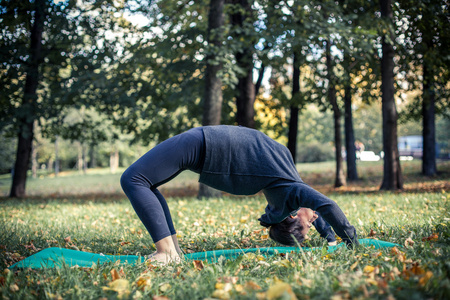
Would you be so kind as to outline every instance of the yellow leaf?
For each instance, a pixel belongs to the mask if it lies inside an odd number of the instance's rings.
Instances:
[[[274,264],[282,267],[286,267],[286,268],[290,267],[290,263],[289,260],[285,259],[284,260],[276,261],[275,260]]]
[[[217,282],[215,285],[215,289],[218,290],[231,291],[233,286],[232,283],[228,282],[224,283],[220,282]]]
[[[171,287],[172,286],[168,283],[163,283],[159,286],[159,290],[164,293],[164,292],[168,291]]]
[[[375,268],[375,267],[368,265],[364,267],[363,272],[366,273],[370,273],[374,272]]]
[[[230,299],[230,295],[228,291],[223,290],[219,289],[221,290],[215,290],[212,294],[211,296],[214,298],[220,299],[222,300],[226,300]]]
[[[117,292],[119,298],[126,297],[130,294],[130,288],[129,290],[130,285],[129,281],[125,279],[118,279],[114,281],[113,281],[108,284],[110,286],[108,287],[103,287],[104,292],[105,291],[109,290]]]
[[[419,280],[419,285],[423,286],[422,287],[426,285],[431,278],[433,277],[433,273],[430,271],[426,271],[426,272]]]
[[[148,276],[141,276],[136,280],[136,284],[139,289],[144,290],[148,287],[151,287],[151,278]]]
[[[282,282],[278,282],[271,286],[270,286],[266,293],[266,296],[268,300],[275,300],[280,298],[283,297],[283,299],[289,299],[293,300],[297,298],[293,292],[291,287],[288,283]]]
[[[19,289],[19,288],[17,284],[13,283],[14,284],[11,284],[9,288],[10,288],[10,291],[14,293],[20,290]]]
[[[248,215],[246,216],[242,216],[240,219],[240,223],[246,223],[248,221],[249,217]]]

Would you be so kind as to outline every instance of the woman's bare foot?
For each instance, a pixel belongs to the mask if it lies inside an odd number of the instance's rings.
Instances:
[[[156,252],[148,256],[146,262],[153,263],[155,263],[165,265],[169,264],[174,263],[176,264],[181,263],[181,259],[179,255],[176,253],[171,255],[170,253],[158,253]]]

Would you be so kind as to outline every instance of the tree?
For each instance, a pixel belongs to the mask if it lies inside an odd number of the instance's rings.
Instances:
[[[255,30],[253,23],[252,8],[253,0],[232,0],[233,7],[231,9],[232,11],[230,16],[233,27],[233,36],[239,45],[237,51],[235,52],[236,64],[240,71],[236,88],[236,120],[237,124],[248,127],[255,128],[254,113],[255,87],[253,80],[253,70],[254,66],[253,59],[255,40],[254,34]]]
[[[447,29],[448,21],[448,8],[443,5],[442,1],[432,0],[418,2],[403,0],[399,2],[399,9],[403,17],[399,20],[402,26],[398,26],[397,33],[403,41],[401,49],[400,64],[409,82],[410,89],[422,89],[422,94],[416,98],[416,102],[421,102],[421,106],[414,104],[407,108],[409,118],[418,120],[422,117],[423,131],[423,147],[422,174],[429,176],[437,175],[436,163],[436,133],[435,120],[437,114],[444,114],[448,109],[449,90],[447,84],[449,80],[448,73],[450,62],[447,54],[448,52],[450,35]]]
[[[384,22],[386,30],[382,37],[381,79],[382,78],[381,90],[382,94],[383,140],[384,162],[383,180],[380,189],[385,190],[403,189],[403,183],[397,143],[397,123],[398,115],[394,96],[395,92],[394,83],[394,51],[393,44],[392,19],[393,17],[391,0],[379,0],[380,5],[381,17]]]
[[[288,148],[293,158],[294,162],[296,162],[297,152],[297,140],[298,128],[299,110],[298,101],[295,101],[299,95],[300,91],[300,70],[299,57],[300,53],[294,51],[293,58],[293,70],[292,93],[292,98],[290,108],[289,130],[288,135]]]
[[[219,125],[221,122],[222,104],[223,100],[222,89],[222,84],[219,73],[222,69],[222,63],[220,60],[221,52],[223,52],[224,12],[223,12],[225,0],[211,0],[208,21],[208,38],[209,50],[206,56],[205,87],[204,101],[203,122],[203,126],[212,125]],[[220,192],[200,183],[199,188],[198,198],[206,197],[207,198],[220,196]]]
[[[326,52],[325,50],[327,71],[328,89],[328,99],[330,102],[333,111],[334,123],[335,144],[336,166],[336,175],[334,187],[338,187],[346,185],[346,182],[343,170],[342,150],[341,127],[341,111],[338,104],[336,96],[335,80],[334,78],[332,62],[331,53],[331,45],[330,40],[325,41]]]
[[[340,39],[338,48],[342,51],[343,60],[341,61],[342,73],[341,77],[344,108],[345,148],[346,148],[347,178],[350,182],[358,179],[358,174],[356,164],[356,157],[355,136],[353,122],[353,114],[352,99],[357,90],[358,85],[355,79],[364,66],[372,66],[371,69],[376,69],[373,54],[375,46],[372,41],[376,39],[373,28],[373,15],[376,9],[373,1],[340,0],[339,5],[341,9],[342,15],[340,20],[343,24],[344,29],[340,35]],[[369,103],[370,99],[365,92],[362,100]],[[367,87],[362,88],[367,90]]]
[[[42,44],[42,40],[47,10],[47,5],[45,0],[36,0],[33,7],[26,7],[25,10],[30,9],[26,12],[26,16],[17,16],[20,18],[26,18],[33,14],[34,16],[30,33],[29,54],[29,59],[27,62],[25,86],[24,87],[23,100],[20,107],[20,113],[17,120],[18,134],[18,144],[16,158],[10,195],[12,197],[23,197],[25,194],[25,187],[32,149],[34,122],[36,117],[37,99],[37,92],[40,74],[40,66],[43,61]]]
[[[355,137],[353,125],[352,101],[352,97],[350,79],[348,75],[347,82],[344,87],[344,116],[345,138],[346,157],[347,167],[347,179],[350,181],[354,181],[358,179],[358,176],[356,164],[356,156]],[[348,61],[351,59],[344,52],[344,60],[347,66],[349,65]]]

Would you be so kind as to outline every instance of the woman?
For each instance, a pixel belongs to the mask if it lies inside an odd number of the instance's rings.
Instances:
[[[349,245],[358,243],[355,229],[335,202],[306,185],[300,178],[288,149],[257,130],[235,126],[220,125],[195,128],[173,137],[156,146],[131,165],[121,177],[121,185],[139,217],[149,232],[156,246],[156,251],[149,259],[162,262],[179,261],[181,253],[167,203],[157,187],[172,179],[182,171],[187,169],[200,174],[200,182],[219,190],[238,195],[252,195],[262,190],[268,202],[265,212],[259,220],[262,226],[268,227],[270,237],[277,242],[287,245],[297,245],[303,241],[310,227],[314,225],[322,237],[332,244],[336,243],[335,236],[331,228]]]

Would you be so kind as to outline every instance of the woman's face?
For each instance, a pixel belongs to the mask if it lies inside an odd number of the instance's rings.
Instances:
[[[293,217],[298,219],[298,221],[303,225],[304,229],[304,230],[303,234],[306,235],[309,230],[312,226],[312,224],[318,217],[318,215],[312,210],[308,208],[300,208],[297,213],[297,215]]]

